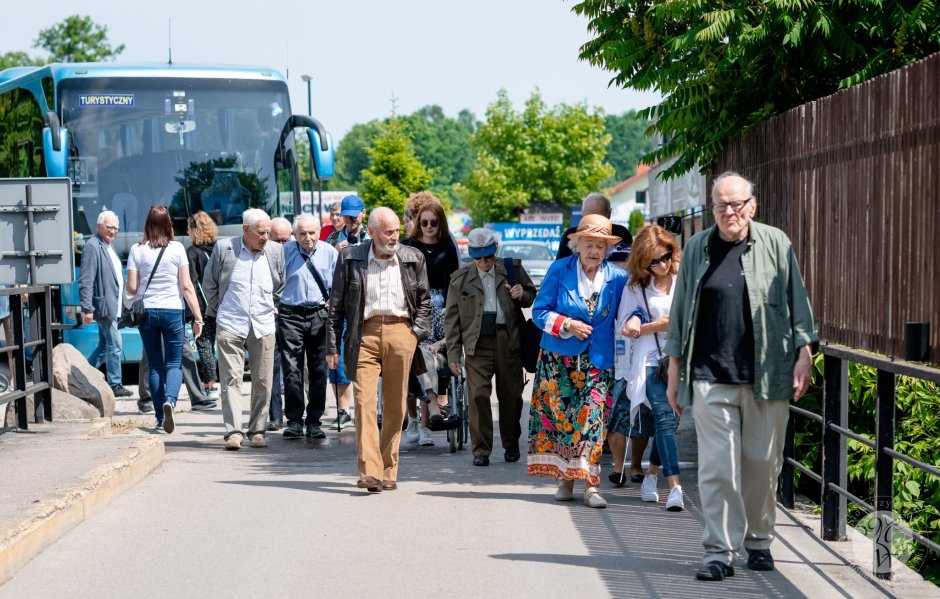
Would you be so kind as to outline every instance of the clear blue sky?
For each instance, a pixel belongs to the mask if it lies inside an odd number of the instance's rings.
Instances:
[[[306,113],[308,96],[300,74],[312,75],[314,114],[338,140],[356,123],[390,115],[394,95],[398,114],[407,114],[427,104],[439,104],[450,117],[467,107],[481,119],[500,88],[505,88],[518,108],[537,87],[548,104],[583,102],[614,114],[658,103],[659,95],[607,88],[610,74],[577,59],[579,46],[589,39],[585,21],[570,11],[575,2],[559,0],[478,0],[472,3],[437,0],[294,2],[179,0],[143,1],[81,0],[71,3],[48,0],[9,2],[0,25],[0,52],[18,50],[42,54],[30,47],[38,32],[73,14],[87,15],[99,24],[108,25],[111,45],[126,44],[119,61],[167,61],[168,21],[172,17],[173,62],[200,62],[269,66],[288,74],[293,112]],[[292,6],[290,10],[274,12],[280,6]]]

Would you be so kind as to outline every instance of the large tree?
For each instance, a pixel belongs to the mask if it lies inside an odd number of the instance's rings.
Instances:
[[[538,92],[532,94],[521,113],[515,111],[504,89],[486,111],[487,119],[474,136],[474,144],[477,150],[476,164],[469,178],[467,201],[476,223],[514,220],[519,211],[533,201],[546,200],[559,202],[565,206],[575,204],[615,171],[604,159],[611,137],[604,132],[604,116],[596,111],[591,113],[584,104],[571,105],[561,104],[549,109]]]
[[[26,66],[41,66],[47,62],[40,58],[30,56],[26,52],[18,51],[11,51],[0,55],[0,70],[13,67]]]
[[[424,165],[434,170],[434,178],[430,186],[436,190],[447,190],[454,184],[466,179],[472,169],[475,156],[469,140],[479,126],[471,112],[463,109],[456,119],[445,116],[441,107],[436,105],[428,105],[403,119],[413,140],[416,155]]]
[[[331,189],[358,189],[362,183],[362,172],[370,166],[371,160],[368,150],[380,134],[382,127],[382,121],[372,120],[365,123],[356,123],[339,142],[336,153],[336,175],[331,184]]]
[[[656,121],[653,126],[667,141],[646,157],[648,162],[678,156],[666,176],[678,175],[698,165],[705,171],[722,150],[727,141],[753,125],[786,110],[902,66],[940,49],[940,11],[934,1],[885,2],[881,0],[776,0],[769,2],[749,2],[742,0],[582,0],[573,10],[589,19],[589,29],[596,37],[582,46],[580,57],[615,74],[610,84],[641,90],[656,90],[665,96],[660,104],[639,113]]]
[[[606,115],[604,119],[605,132],[611,136],[611,141],[608,147],[605,159],[615,170],[614,175],[601,185],[605,187],[612,186],[635,175],[637,167],[644,155],[653,149],[652,139],[646,135],[646,129],[652,124],[648,119],[638,116],[634,109],[620,115]]]
[[[49,62],[94,62],[114,60],[125,48],[124,43],[112,49],[107,37],[108,27],[96,24],[89,16],[71,15],[62,22],[40,31],[32,47],[44,49],[50,53]]]
[[[384,206],[390,208],[399,214],[403,214],[406,197],[410,194],[427,189],[433,178],[433,171],[428,170],[415,155],[405,124],[399,118],[393,118],[382,124],[380,132],[368,150],[372,164],[362,172],[361,194],[368,207]]]

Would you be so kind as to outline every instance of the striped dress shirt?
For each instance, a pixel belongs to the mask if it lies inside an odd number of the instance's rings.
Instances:
[[[396,253],[388,260],[378,259],[370,246],[368,258],[368,271],[366,285],[366,295],[363,319],[367,320],[374,316],[384,316],[409,317],[401,277],[400,261]]]

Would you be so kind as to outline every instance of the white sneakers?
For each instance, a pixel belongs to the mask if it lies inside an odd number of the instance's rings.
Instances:
[[[419,438],[419,429],[420,423],[417,418],[413,419],[409,416],[408,424],[405,430],[405,440],[409,443],[414,443],[418,442]]]
[[[671,490],[667,499],[666,506],[666,511],[682,511],[684,508],[684,503],[682,489],[680,485],[675,485]]]
[[[424,446],[434,446],[435,444],[432,438],[431,431],[429,428],[424,427],[420,427],[419,434],[419,445]]]
[[[641,499],[645,502],[659,502],[659,495],[657,489],[657,475],[653,474],[647,474],[644,478],[641,487]]]
[[[583,501],[586,506],[593,508],[606,508],[607,504],[606,500],[601,495],[596,487],[586,487],[584,492]]]
[[[573,492],[574,480],[563,480],[560,481],[559,486],[555,493],[555,501],[571,501],[573,498]]]

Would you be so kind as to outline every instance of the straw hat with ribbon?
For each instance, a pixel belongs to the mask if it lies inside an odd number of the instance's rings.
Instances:
[[[609,219],[601,215],[591,214],[583,217],[580,221],[575,232],[568,235],[569,240],[581,237],[590,237],[604,239],[615,243],[621,241],[621,237],[612,235],[612,225]]]

